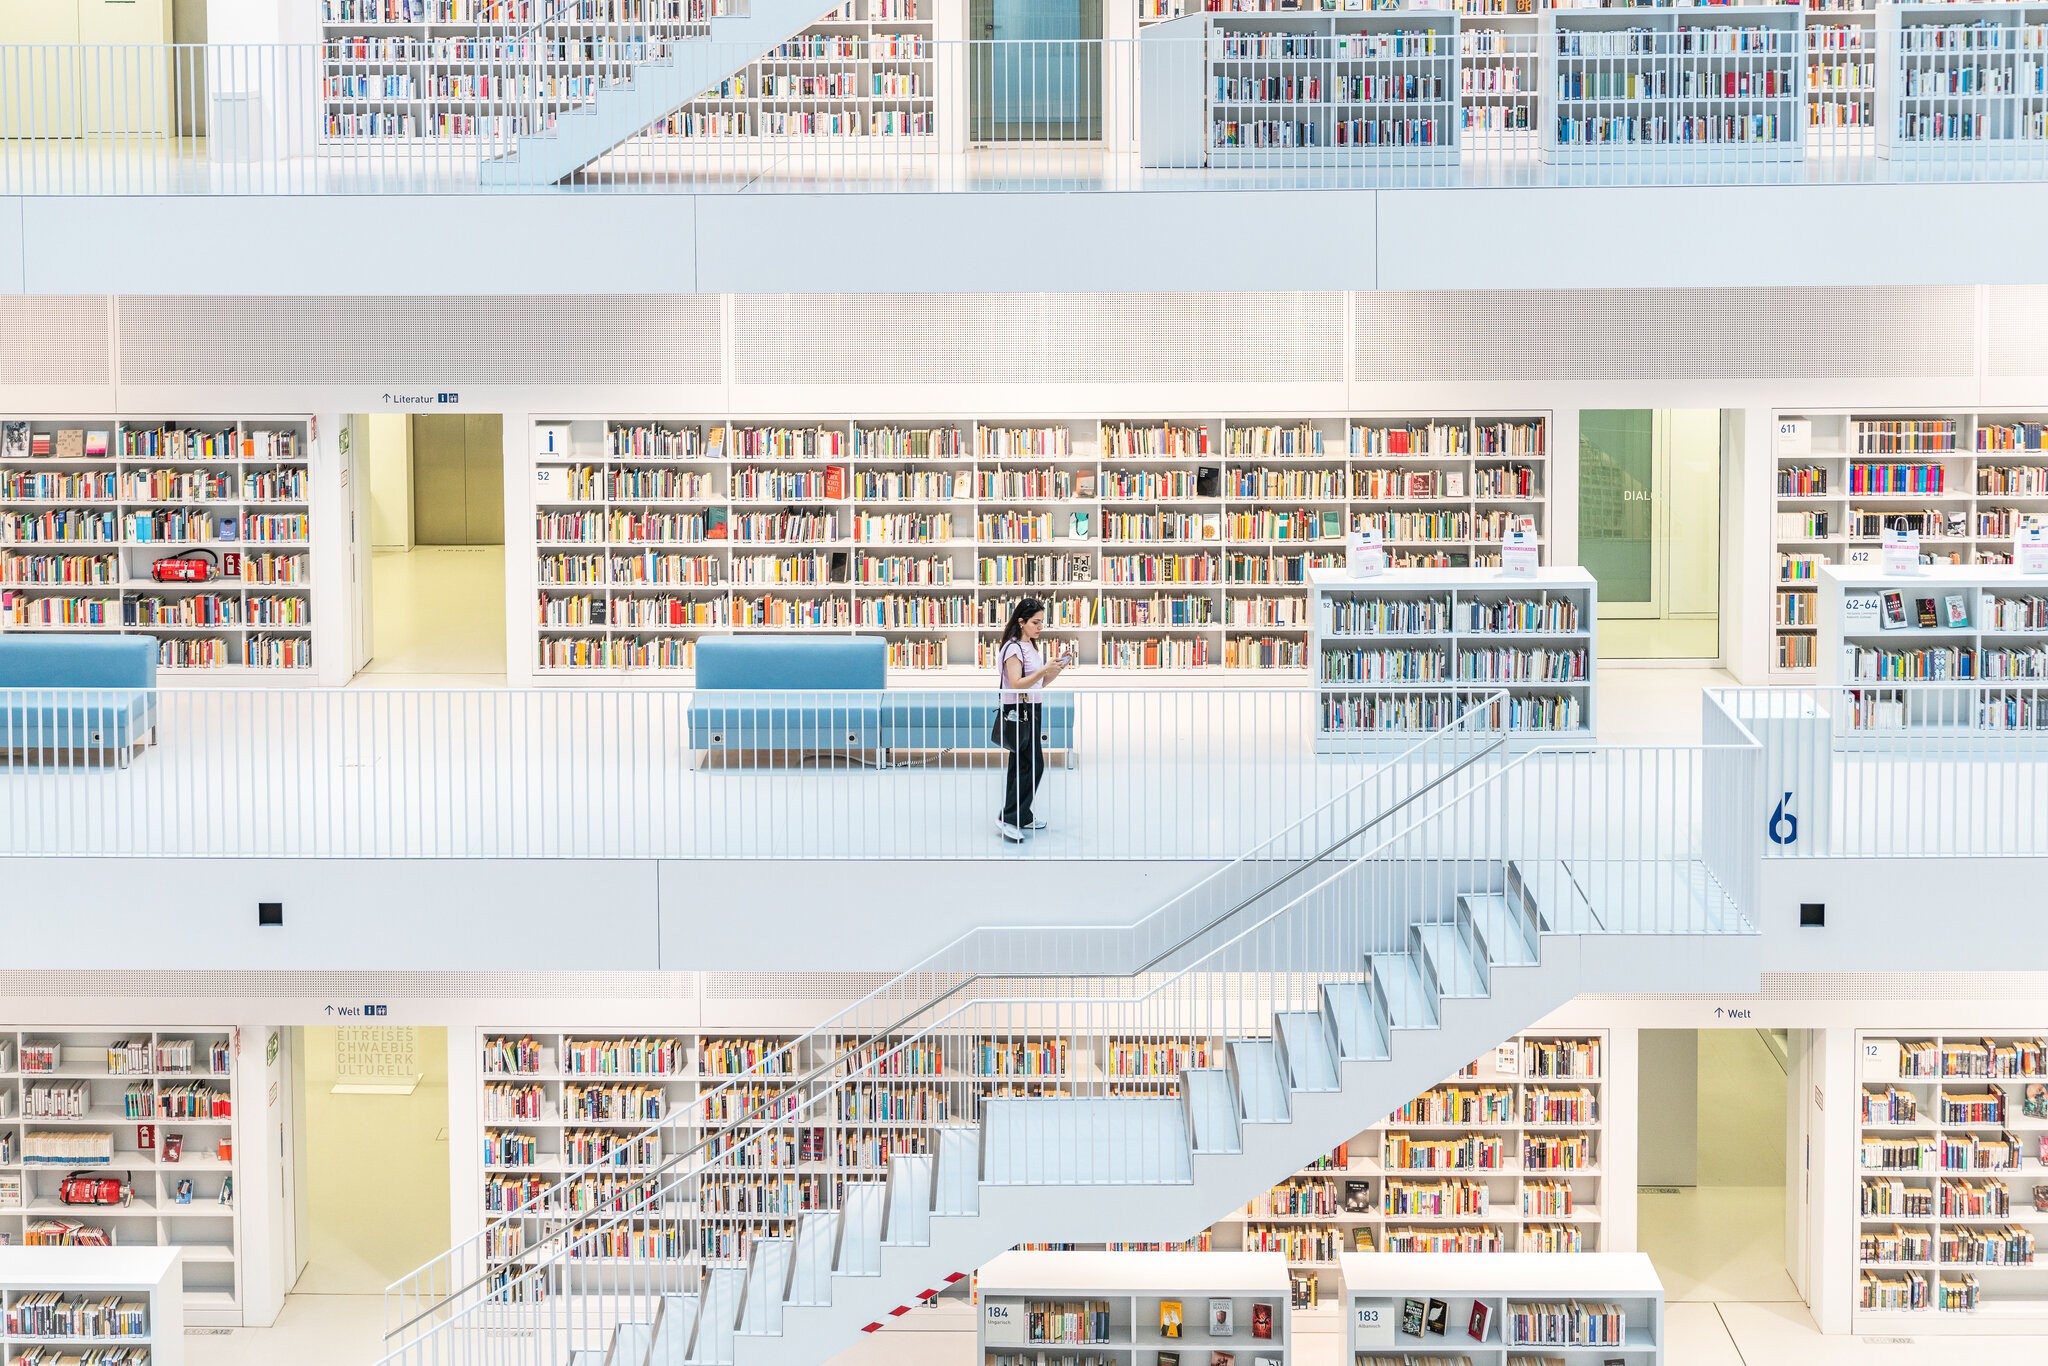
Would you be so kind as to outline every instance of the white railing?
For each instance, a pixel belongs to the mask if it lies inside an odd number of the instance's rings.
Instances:
[[[1715,715],[1755,736],[1761,751],[1762,781],[1747,818],[1766,857],[2048,857],[2048,679],[1964,683],[1912,683],[1718,690],[1705,699],[1711,736]]]
[[[2041,26],[1977,20],[1960,4],[1954,14],[1984,48],[1936,49],[1925,34],[1777,8],[1707,16],[1731,29],[1763,24],[1755,46],[1709,51],[1675,31],[1599,42],[1542,26],[1520,30],[1473,15],[1427,50],[1388,56],[1351,47],[1214,67],[1206,40],[1161,32],[1140,40],[939,41],[919,27],[771,48],[708,39],[696,6],[672,19],[573,25],[517,23],[447,37],[367,27],[317,45],[0,45],[0,195],[432,194],[549,188],[505,164],[522,134],[545,131],[567,111],[627,101],[639,65],[686,44],[694,61],[730,76],[568,178],[572,188],[656,192],[1109,191],[1227,189],[1789,184],[2041,179],[2048,176],[2048,59]]]
[[[1415,738],[1390,733],[1378,754],[1317,754],[1318,696],[1311,688],[1079,689],[1054,693],[1044,709],[1047,764],[1033,810],[1049,827],[1012,846],[995,829],[1007,784],[1006,754],[991,745],[992,678],[948,689],[746,694],[647,689],[320,690],[167,688],[135,692],[0,689],[0,856],[321,858],[1224,859],[1347,790]]]
[[[1182,1069],[1223,1067],[1226,1040],[1273,1036],[1276,1011],[1321,1010],[1324,987],[1359,987],[1367,954],[1407,951],[1414,926],[1454,924],[1466,949],[1436,962],[1433,985],[1447,996],[1487,993],[1487,957],[1451,910],[1457,893],[1500,891],[1509,861],[1566,859],[1590,912],[1561,933],[1624,934],[1753,934],[1738,893],[1710,866],[1718,856],[1754,862],[1754,851],[1707,844],[1717,805],[1754,785],[1754,747],[1533,751],[1510,758],[1485,736],[1450,731],[1415,752],[1433,774],[1386,808],[1351,800],[1264,844],[1133,927],[978,929],[807,1034],[709,1087],[690,1113],[666,1117],[618,1145],[625,1157],[525,1191],[525,1204],[387,1291],[387,1361],[395,1366],[562,1363],[571,1347],[597,1347],[620,1321],[646,1320],[653,1296],[696,1287],[707,1270],[741,1267],[764,1239],[792,1236],[804,1212],[851,1209],[850,1191],[885,1178],[889,1154],[973,1152],[984,1185],[1140,1184],[1165,1179],[1145,1155],[1171,1150],[1186,1131],[1177,1097]],[[1020,1137],[1016,1127],[970,1135],[991,1102],[1020,1098],[1061,1106],[1109,1106],[1113,1120],[1072,1126],[1092,1138]],[[1006,1239],[1029,1240],[1034,1229],[1004,1229]],[[1401,991],[1390,976],[1369,990]]]

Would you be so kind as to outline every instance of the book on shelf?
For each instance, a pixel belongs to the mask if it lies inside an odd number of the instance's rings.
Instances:
[[[1413,1337],[1421,1337],[1424,1331],[1427,1308],[1423,1300],[1416,1298],[1406,1298],[1403,1302],[1400,1324],[1400,1330],[1402,1334]]]
[[[1177,1339],[1183,1336],[1184,1318],[1184,1309],[1183,1302],[1176,1300],[1162,1300],[1159,1307],[1159,1325],[1161,1337],[1168,1339]]]
[[[1443,1336],[1447,1333],[1448,1315],[1448,1304],[1440,1299],[1430,1298],[1425,1318],[1425,1329],[1428,1334],[1434,1336]]]
[[[1210,1337],[1234,1337],[1235,1329],[1234,1302],[1227,1298],[1212,1298],[1208,1300],[1206,1320]]]

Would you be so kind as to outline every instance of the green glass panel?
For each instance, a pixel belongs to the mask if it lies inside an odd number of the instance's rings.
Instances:
[[[1653,410],[1582,410],[1580,414],[1580,464],[1579,481],[1580,563],[1595,577],[1602,605],[1649,604],[1654,598],[1652,526],[1653,500]]]

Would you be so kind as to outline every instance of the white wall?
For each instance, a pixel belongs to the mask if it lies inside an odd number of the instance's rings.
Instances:
[[[414,547],[413,475],[410,416],[398,414],[374,413],[367,415],[364,422],[370,497],[370,533],[373,550],[410,550]]]

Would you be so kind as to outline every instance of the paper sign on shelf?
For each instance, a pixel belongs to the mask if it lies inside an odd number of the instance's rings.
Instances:
[[[1537,572],[1539,561],[1539,550],[1534,517],[1522,516],[1511,520],[1502,547],[1502,574],[1506,577],[1533,577]]]
[[[1389,1347],[1395,1343],[1396,1307],[1393,1299],[1361,1298],[1352,1301],[1353,1343],[1355,1348]]]
[[[1780,419],[1776,425],[1776,442],[1777,454],[1784,456],[1803,456],[1811,453],[1811,421],[1804,419]]]
[[[2015,561],[2022,575],[2048,575],[2048,526],[2043,526],[2038,517],[2028,517],[2023,519],[2015,544]]]
[[[1920,535],[1918,531],[1902,526],[1894,528],[1885,528],[1882,534],[1881,552],[1883,572],[1889,575],[1917,575],[1921,572],[1920,557]]]
[[[1346,570],[1351,578],[1375,577],[1386,569],[1386,556],[1381,533],[1376,527],[1352,531],[1347,540]]]

